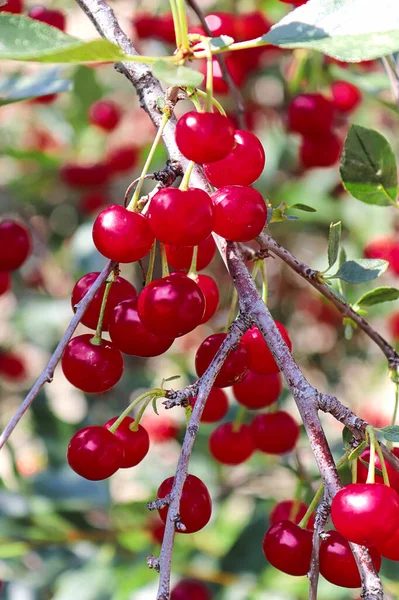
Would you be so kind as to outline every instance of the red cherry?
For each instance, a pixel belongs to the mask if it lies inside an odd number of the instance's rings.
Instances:
[[[248,371],[249,361],[249,356],[245,345],[240,341],[237,346],[229,353],[213,385],[220,387],[228,387],[236,382],[241,381]],[[223,333],[217,333],[209,336],[203,341],[197,351],[195,359],[195,366],[198,377],[202,376],[212,361],[225,339],[227,334]]]
[[[350,113],[356,109],[362,100],[362,95],[359,89],[354,85],[346,81],[339,80],[334,82],[331,87],[331,89],[335,106],[341,113]]]
[[[282,411],[277,411],[273,413],[261,414],[256,415],[252,421],[251,426],[252,435],[255,445],[259,450],[268,454],[283,454],[293,450],[297,442],[300,435],[299,426],[289,413]]]
[[[272,374],[261,374],[250,370],[246,376],[241,382],[237,383],[233,386],[233,392],[236,399],[239,403],[248,408],[254,410],[266,407],[276,402],[282,391],[282,383],[280,373]]]
[[[47,105],[52,104],[57,99],[58,95],[59,94],[47,94],[45,95],[36,97],[29,100],[28,102],[32,104]]]
[[[181,498],[179,511],[182,523],[187,527],[184,533],[194,533],[205,527],[211,517],[212,509],[212,502],[207,488],[201,479],[189,473],[184,484]],[[174,477],[169,477],[160,486],[157,493],[157,499],[164,497],[171,493]],[[158,511],[162,520],[166,523],[168,511],[168,506]]]
[[[394,561],[399,561],[399,528],[395,533],[386,540],[378,544],[377,545],[377,549],[381,554],[384,557]]]
[[[327,532],[328,538],[322,540],[320,547],[320,553],[319,557],[320,563],[320,572],[327,581],[341,587],[348,588],[356,588],[361,587],[361,580],[357,565],[347,540],[337,531],[332,530]],[[381,569],[381,555],[377,552],[375,548],[368,548],[370,554],[377,572]]]
[[[284,3],[291,4],[296,7],[300,6],[307,3],[306,2],[309,0],[279,0]]]
[[[18,269],[27,259],[31,252],[31,237],[29,231],[23,224],[11,219],[4,219],[0,224],[0,271],[10,271]]]
[[[253,326],[253,327],[249,329],[243,337],[242,341],[246,346],[250,356],[250,369],[259,373],[270,374],[279,372],[279,369],[259,329]],[[292,350],[292,344],[287,331],[281,323],[274,321],[290,351]]]
[[[151,442],[160,443],[166,442],[175,439],[179,431],[178,425],[166,414],[159,416],[152,413],[146,413],[141,421],[144,427],[148,432]]]
[[[29,10],[28,15],[31,19],[37,20],[64,31],[66,27],[66,17],[64,13],[58,10],[52,10],[47,8],[43,6],[35,6]]]
[[[265,153],[262,145],[259,139],[253,133],[243,130],[236,130],[234,135],[235,139],[235,146],[229,154],[223,159],[209,164],[205,163],[204,168],[205,174],[209,182],[214,186],[218,188],[230,185],[240,185],[247,186],[251,184],[259,178],[265,166]]]
[[[348,484],[338,492],[332,501],[331,512],[332,520],[336,529],[348,540],[363,545],[371,546],[383,542],[393,535],[399,527],[399,497],[395,490],[383,484],[357,484]]]
[[[269,31],[272,24],[269,22],[261,11],[257,10],[250,12],[239,14],[237,18],[236,27],[236,41],[243,41],[253,39],[260,37]]]
[[[366,448],[362,453],[357,462],[357,483],[365,483],[367,479],[368,467],[363,464],[360,459],[362,459],[368,466],[370,459],[370,450]],[[390,485],[395,491],[399,492],[399,474],[389,463],[385,462],[385,464],[388,474]],[[383,479],[382,475],[375,474],[375,482],[383,484]],[[381,470],[381,465],[379,457],[376,454],[375,465],[377,469]],[[399,458],[399,447],[392,449],[392,453]]]
[[[127,263],[138,261],[145,256],[151,250],[154,240],[147,218],[143,215],[139,213],[130,211],[119,205],[111,205],[100,213],[94,223],[93,228],[93,241],[98,251],[106,257],[118,262]]]
[[[302,134],[308,138],[321,138],[324,140],[326,133],[330,131],[333,122],[334,114],[334,103],[322,95],[317,93],[309,93],[296,96],[291,102],[288,108],[288,128],[290,131]]]
[[[174,245],[197,245],[202,242],[211,234],[213,223],[213,206],[211,198],[206,192],[198,188],[190,188],[186,191],[171,187],[167,187],[158,191],[151,200],[147,216],[153,234],[161,242]]]
[[[197,284],[183,273],[173,273],[168,276],[151,282],[140,294],[138,300],[138,314],[144,326],[157,336],[172,338],[179,337],[195,329],[200,323],[205,311],[205,300],[201,290]]]
[[[16,353],[9,351],[0,351],[0,375],[9,380],[12,381],[18,382],[26,378],[27,374],[24,361],[20,355]]]
[[[226,12],[220,11],[216,11],[206,15],[205,20],[209,28],[212,33],[213,37],[218,37],[222,35],[226,35],[231,37],[236,38],[236,18],[233,14]]]
[[[312,532],[302,528],[287,520],[274,524],[266,533],[263,542],[263,551],[267,560],[276,568],[285,573],[295,576],[302,576],[307,574],[310,568],[310,562],[312,551]]]
[[[86,215],[90,216],[97,213],[107,205],[109,204],[109,199],[106,194],[101,191],[97,190],[92,190],[94,191],[89,191],[82,196],[79,201],[79,208],[82,213]]]
[[[392,336],[395,341],[399,339],[399,312],[396,312],[389,316],[389,328]]]
[[[152,37],[161,41],[174,45],[176,44],[175,32],[173,19],[172,14],[168,12],[158,16],[154,19],[153,28],[153,33]]]
[[[135,466],[141,462],[148,453],[150,443],[147,431],[139,424],[137,432],[131,429],[134,423],[134,419],[130,417],[125,417],[116,430],[114,434],[119,441],[123,449],[123,458],[120,463],[120,468],[129,468]],[[109,429],[117,419],[119,417],[115,417],[105,423],[104,427]]]
[[[135,15],[132,21],[134,27],[137,35],[138,39],[148,39],[152,37],[154,32],[154,24],[156,20],[156,17],[150,13],[142,12]]]
[[[119,350],[110,342],[102,340],[100,345],[94,345],[91,341],[93,336],[90,334],[84,334],[76,337],[70,340],[64,352],[62,359],[62,367],[65,377],[71,384],[85,392],[90,393],[101,393],[106,391],[113,387],[119,380],[123,371],[123,359]]]
[[[139,158],[139,152],[137,148],[130,146],[121,146],[113,149],[109,151],[107,158],[107,167],[111,174],[116,174],[128,172],[134,168],[138,164]]]
[[[152,357],[161,355],[169,349],[174,340],[169,338],[156,336],[147,329],[140,320],[137,309],[137,299],[132,299],[121,302],[115,307],[110,317],[109,334],[112,341],[118,349],[126,354],[144,357]]]
[[[104,185],[108,182],[110,173],[106,164],[107,163],[99,162],[85,165],[74,163],[67,163],[61,167],[60,174],[62,180],[68,185],[73,188],[78,187],[88,187]]]
[[[7,4],[1,7],[0,8],[0,12],[6,12],[14,14],[18,14],[22,13],[24,8],[23,4],[23,0],[7,0]]]
[[[165,249],[168,263],[175,269],[189,269],[191,265],[193,254],[193,246],[183,246],[169,245],[165,244]],[[197,270],[202,270],[210,264],[215,255],[216,250],[216,246],[212,236],[211,235],[198,245],[197,260]]]
[[[137,297],[137,292],[133,285],[122,277],[118,276],[116,280],[112,283],[108,296],[104,316],[102,330],[107,332],[109,327],[111,314],[116,305],[125,300],[133,299]],[[81,320],[86,327],[96,330],[104,294],[107,285],[104,283],[94,296]],[[72,291],[71,300],[72,308],[79,303],[94,283],[100,274],[99,272],[93,272],[85,275],[77,281]]]
[[[104,427],[96,426],[89,426],[80,430],[74,435],[70,441],[67,452],[67,460],[71,468],[82,477],[94,481],[105,479],[114,474],[120,467],[123,461],[123,447],[118,438]]]
[[[235,431],[234,423],[228,422],[220,425],[212,432],[209,438],[209,450],[214,459],[222,464],[229,465],[235,465],[240,464],[248,460],[253,453],[255,449],[251,434],[250,426],[241,423]]]
[[[226,239],[234,241],[250,241],[260,234],[266,224],[267,212],[266,205],[260,193],[251,187],[235,185],[229,185],[219,189],[212,194],[212,200],[214,204],[214,224],[213,228],[216,233]]]
[[[206,586],[199,581],[186,579],[180,581],[171,591],[170,600],[211,600],[212,597],[210,592]]]
[[[211,162],[220,160],[228,155],[234,146],[234,128],[231,122],[225,117],[219,113],[198,113],[194,111],[190,111],[184,115],[178,120],[175,133],[177,146],[185,157],[198,163]]]
[[[120,110],[117,104],[110,100],[98,100],[90,106],[88,117],[90,123],[107,132],[113,131],[119,123],[121,118]]]
[[[228,399],[227,396],[223,390],[219,388],[213,387],[210,392],[205,404],[205,406],[201,418],[201,422],[208,423],[213,423],[219,421],[227,414],[229,407]],[[190,398],[190,405],[194,407],[197,397]]]
[[[11,280],[10,273],[7,271],[0,271],[0,296],[4,294],[10,289],[11,285]]]
[[[218,287],[215,281],[210,277],[206,275],[198,274],[194,277],[194,280],[200,288],[204,296],[205,302],[205,310],[204,314],[200,323],[205,323],[211,319],[216,312],[218,307],[219,303],[220,296]]]
[[[338,160],[341,152],[342,146],[341,140],[333,133],[327,132],[322,139],[316,139],[304,137],[299,150],[301,164],[306,168],[327,167],[334,165]]]
[[[305,503],[292,500],[285,500],[276,504],[269,515],[269,520],[271,524],[274,524],[283,521],[288,520],[298,524],[306,514],[308,507]],[[315,518],[314,514],[312,514],[305,529],[311,530],[314,528]]]

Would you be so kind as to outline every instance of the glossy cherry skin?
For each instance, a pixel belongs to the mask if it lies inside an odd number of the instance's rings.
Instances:
[[[201,322],[205,309],[205,300],[201,290],[195,282],[184,274],[175,272],[166,277],[153,281],[144,288],[138,299],[138,314],[142,323],[146,328],[157,336],[171,338],[179,337],[186,334],[196,328]]]
[[[289,452],[293,450],[299,438],[300,432],[298,425],[288,412],[282,411],[277,411],[272,413],[262,414],[255,416],[251,423],[251,430],[255,446],[261,451],[266,453],[279,455]]]
[[[137,292],[133,285],[119,275],[116,280],[112,283],[107,299],[102,328],[103,331],[108,331],[109,327],[111,314],[116,305],[125,300],[133,299],[137,297]],[[96,330],[100,313],[103,298],[106,287],[105,282],[97,292],[80,321],[87,327]],[[71,297],[72,309],[79,303],[94,283],[100,274],[99,272],[93,272],[85,275],[77,281],[73,289]]]
[[[243,379],[248,371],[249,363],[249,355],[245,346],[241,341],[228,355],[214,383],[218,387],[227,387]],[[203,341],[197,351],[195,359],[195,366],[198,377],[202,376],[212,361],[225,339],[227,334],[223,333],[217,333],[209,336]]]
[[[206,177],[211,184],[218,188],[230,185],[240,185],[247,186],[253,183],[260,177],[265,165],[265,153],[262,145],[257,136],[250,132],[243,130],[236,130],[234,135],[235,141],[235,145],[231,152],[222,160],[203,165]]]
[[[186,528],[185,533],[194,533],[205,527],[211,517],[212,509],[212,502],[207,488],[201,479],[189,473],[184,484],[180,503],[179,512],[182,522]],[[170,477],[163,482],[160,486],[157,493],[157,499],[163,498],[170,493],[173,485],[174,477]],[[166,523],[168,511],[168,506],[158,511],[162,520]]]
[[[220,160],[226,157],[234,147],[234,128],[232,123],[225,117],[219,113],[199,113],[194,111],[190,111],[184,115],[178,120],[176,128],[176,142],[180,150],[185,157],[197,163],[211,162]]]
[[[19,14],[23,12],[23,0],[8,0],[6,5],[0,7],[0,12],[6,12],[14,14]]]
[[[312,551],[312,532],[306,529],[302,529],[290,521],[286,520],[273,524],[266,533],[263,542],[263,551],[270,564],[281,571],[290,575],[297,576],[302,576],[307,574],[310,568],[310,562]]]
[[[305,94],[300,94],[293,99],[288,108],[288,129],[293,132],[299,133],[309,138],[324,138],[325,134],[330,130],[333,123],[334,115],[334,103],[319,93],[307,93]]]
[[[103,339],[101,345],[95,345],[91,343],[92,334],[84,334],[71,339],[67,345],[62,358],[62,366],[63,372],[66,378],[71,384],[85,392],[90,393],[101,393],[106,391],[113,387],[119,380],[123,371],[123,359],[119,350],[110,342]]]
[[[353,112],[361,102],[362,98],[362,95],[358,87],[349,82],[340,80],[332,83],[331,89],[335,106],[340,112],[347,114]]]
[[[259,373],[269,374],[278,373],[279,369],[259,329],[254,326],[248,330],[242,339],[242,343],[245,344],[250,356],[250,369]],[[291,341],[285,328],[281,323],[274,321],[291,352],[292,346]]]
[[[134,168],[139,163],[139,153],[138,149],[131,146],[121,146],[110,150],[107,156],[107,167],[110,173],[118,175],[122,173],[128,172]]]
[[[337,493],[332,502],[331,511],[332,520],[335,527],[348,541],[369,546],[377,545],[392,536],[399,527],[399,497],[395,490],[383,484],[369,484],[348,484]]]
[[[27,374],[24,360],[20,355],[14,352],[8,351],[0,351],[0,375],[9,380],[17,382],[24,380],[27,376]]]
[[[175,269],[183,269],[188,270],[191,265],[193,254],[193,246],[185,246],[167,245],[166,243],[165,248],[168,264]],[[216,246],[212,236],[211,235],[198,245],[197,260],[197,270],[202,270],[210,264],[215,255],[216,250]]]
[[[116,128],[120,121],[121,116],[119,107],[112,100],[98,100],[90,106],[88,117],[89,117],[89,122],[94,125],[107,132],[113,131]]]
[[[204,296],[205,302],[205,310],[204,314],[200,323],[205,323],[211,319],[216,312],[218,307],[219,303],[220,296],[218,287],[215,281],[210,277],[206,275],[201,274],[197,274],[193,279],[197,284],[200,288]]]
[[[124,454],[123,447],[118,438],[110,432],[105,427],[95,426],[89,426],[80,430],[74,435],[70,441],[67,452],[67,460],[71,468],[81,476],[89,480],[95,481],[105,479],[114,474],[121,466]]]
[[[29,10],[28,15],[31,18],[42,22],[61,30],[61,31],[65,31],[66,25],[66,18],[64,13],[58,10],[52,10],[47,8],[43,6],[36,6]]]
[[[260,234],[266,224],[267,212],[266,205],[260,193],[253,188],[245,186],[233,185],[229,185],[219,189],[212,194],[212,199],[214,206],[214,224],[213,228],[216,233],[228,240],[235,241],[250,241]]]
[[[399,561],[399,528],[395,533],[386,540],[378,544],[377,545],[377,549],[383,557],[387,558],[394,561]]]
[[[154,237],[163,243],[174,245],[191,245],[195,246],[204,241],[211,234],[213,223],[213,206],[211,198],[206,192],[198,188],[190,188],[186,191],[171,187],[166,187],[158,191],[152,198],[147,215],[150,226]]]
[[[228,422],[220,425],[212,432],[209,438],[209,449],[210,453],[214,459],[222,464],[229,465],[235,465],[240,464],[248,460],[252,455],[255,449],[251,434],[250,426],[242,424],[235,431],[234,423]]]
[[[357,462],[357,483],[365,483],[367,479],[368,467],[363,464],[360,459],[362,459],[368,466],[370,459],[370,451],[367,447],[367,449],[363,451]],[[387,471],[389,479],[390,485],[395,491],[399,492],[399,474],[389,463],[385,461],[385,464]],[[376,472],[375,477],[375,483],[383,483],[383,479],[382,475],[378,475]],[[381,464],[378,456],[376,454],[375,464],[376,468],[381,471]],[[394,455],[399,459],[399,448],[397,447],[391,450]]]
[[[209,590],[202,582],[194,580],[185,579],[180,581],[171,591],[170,600],[211,600],[211,594]]]
[[[106,163],[100,162],[85,165],[74,163],[67,163],[61,167],[60,172],[61,179],[69,186],[73,188],[78,187],[88,187],[104,185],[108,182],[110,173]]]
[[[279,502],[275,505],[270,513],[269,518],[270,523],[274,524],[280,521],[288,520],[298,524],[306,514],[308,507],[304,502],[297,502],[293,500],[287,500]],[[314,528],[315,518],[314,514],[312,514],[305,529],[311,530]]]
[[[18,269],[27,259],[31,252],[31,237],[29,231],[23,224],[11,219],[4,219],[0,224],[0,271],[10,271]]]
[[[134,419],[130,417],[125,417],[114,433],[114,435],[119,441],[123,449],[123,458],[120,464],[120,468],[130,468],[135,466],[141,462],[148,453],[150,443],[148,434],[144,427],[139,424],[137,432],[131,429],[134,423]],[[109,429],[117,419],[119,417],[115,417],[105,423],[104,427]]]
[[[349,542],[337,531],[332,530],[327,532],[328,538],[321,541],[319,558],[320,562],[320,572],[327,581],[341,587],[348,588],[356,588],[361,587],[361,580],[357,565],[350,548]],[[375,548],[369,548],[370,555],[373,561],[376,571],[379,572],[381,565],[381,556]]]
[[[322,139],[316,139],[305,137],[302,140],[299,150],[300,161],[305,168],[328,167],[333,165],[338,161],[341,151],[342,145],[341,141],[334,133],[326,132]]]
[[[276,402],[282,391],[282,381],[279,373],[273,374],[261,374],[250,370],[246,376],[241,382],[234,384],[233,389],[234,396],[239,403],[252,410],[264,408]]]
[[[154,238],[149,225],[148,220],[145,216],[139,213],[130,211],[119,205],[111,205],[99,214],[93,226],[93,241],[98,251],[106,257],[112,260],[123,263],[128,263],[138,261],[148,254],[154,242]]]
[[[113,310],[110,319],[109,333],[112,341],[118,349],[126,354],[144,357],[152,357],[161,355],[169,349],[174,340],[169,338],[156,336],[147,329],[140,320],[137,309],[137,298],[120,302]]]
[[[208,423],[213,423],[219,421],[227,414],[229,407],[228,399],[227,396],[223,390],[219,388],[213,387],[210,392],[206,401],[201,418],[201,422]],[[194,407],[197,397],[190,398],[190,405]]]
[[[0,296],[4,294],[10,289],[11,285],[11,280],[10,273],[7,271],[0,271]]]

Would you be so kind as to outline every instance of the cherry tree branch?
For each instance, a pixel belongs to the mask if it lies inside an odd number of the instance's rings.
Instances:
[[[318,507],[316,513],[315,523],[313,537],[313,544],[309,577],[310,583],[309,600],[317,600],[317,595],[319,576],[320,573],[319,568],[319,557],[320,545],[326,523],[328,519],[330,511],[330,503],[327,499],[323,498],[323,500]]]

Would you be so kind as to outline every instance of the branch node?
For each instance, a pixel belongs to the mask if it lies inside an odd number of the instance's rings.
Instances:
[[[148,568],[153,569],[157,572],[159,573],[160,571],[160,565],[159,560],[152,555],[151,555],[147,557],[147,562]]]
[[[163,498],[158,499],[154,501],[147,503],[147,507],[149,511],[159,510],[169,506],[171,500],[170,493]]]

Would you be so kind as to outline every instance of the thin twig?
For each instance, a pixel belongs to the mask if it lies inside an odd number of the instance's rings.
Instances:
[[[313,537],[313,545],[309,575],[310,584],[309,593],[309,600],[317,600],[317,595],[319,576],[320,573],[319,568],[319,559],[320,545],[325,526],[327,522],[330,510],[330,502],[324,498],[318,507],[316,513],[315,523]]]

